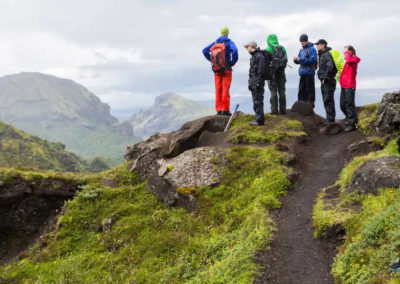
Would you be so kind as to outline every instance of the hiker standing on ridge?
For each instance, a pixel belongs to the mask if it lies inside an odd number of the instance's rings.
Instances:
[[[262,51],[257,47],[257,43],[255,41],[251,41],[244,46],[251,55],[250,62],[249,76],[248,85],[249,90],[252,92],[253,107],[255,114],[255,120],[249,123],[251,126],[264,125],[264,94],[265,78],[265,74],[267,69],[266,58]]]
[[[331,48],[327,46],[328,44],[325,39],[321,39],[315,44],[318,51],[319,60],[318,77],[321,82],[321,88],[322,96],[326,113],[327,123],[334,123],[336,115],[335,109],[334,94],[336,87],[336,81],[335,77],[338,71],[332,56],[330,52]]]
[[[215,92],[216,97],[215,104],[217,115],[225,115],[230,116],[230,87],[232,79],[232,68],[238,60],[238,51],[236,45],[228,38],[229,30],[226,26],[221,29],[221,36],[217,40],[206,47],[202,51],[206,59],[212,63],[212,69],[214,73],[215,81]]]
[[[271,95],[270,101],[271,105],[271,113],[277,115],[284,115],[286,112],[286,103],[285,86],[286,82],[285,69],[288,63],[286,49],[282,46],[279,45],[278,38],[275,34],[270,34],[267,39],[268,46],[266,49],[267,52],[271,54],[272,60],[271,64],[272,70],[272,78],[268,81],[268,85]],[[279,95],[279,114],[278,111],[278,93]]]
[[[352,131],[356,129],[357,117],[357,113],[355,107],[355,100],[356,82],[357,70],[360,58],[356,56],[356,51],[353,46],[349,45],[344,48],[345,64],[340,79],[341,91],[340,102],[340,106],[342,111],[345,115],[345,131],[347,132]]]
[[[298,101],[305,101],[310,103],[314,108],[315,104],[315,72],[317,65],[317,53],[312,43],[308,41],[308,37],[305,33],[300,36],[300,40],[302,47],[299,52],[298,56],[293,59],[295,64],[300,64],[299,72],[300,78],[298,96]]]

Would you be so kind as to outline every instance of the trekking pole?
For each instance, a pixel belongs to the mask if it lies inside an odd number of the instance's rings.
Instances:
[[[224,130],[225,133],[229,128],[230,127],[234,117],[239,107],[239,104],[237,104],[234,111],[229,120]]]
[[[292,69],[294,68],[290,65],[288,63],[287,66],[291,68]]]

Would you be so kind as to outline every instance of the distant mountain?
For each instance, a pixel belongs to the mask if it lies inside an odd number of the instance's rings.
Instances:
[[[139,111],[132,116],[130,120],[132,122],[135,134],[136,135],[142,138],[146,138],[158,132],[163,133],[170,132],[179,129],[185,122],[209,115],[214,114],[213,109],[202,104],[182,97],[176,94],[170,93],[156,97],[154,104],[146,110]]]
[[[23,73],[5,76],[0,79],[0,119],[20,129],[51,141],[64,143],[67,149],[85,158],[103,157],[110,161],[121,161],[126,146],[136,141],[131,124],[127,122],[120,123],[117,119],[110,114],[110,107],[85,88],[71,80],[58,78],[54,76],[38,73]]]
[[[66,151],[64,145],[60,143],[53,143],[28,134],[2,122],[0,122],[0,167],[15,167],[34,168],[47,170],[79,172],[89,170],[88,163],[74,154]]]

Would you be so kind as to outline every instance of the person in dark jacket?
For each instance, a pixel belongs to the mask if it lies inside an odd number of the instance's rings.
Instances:
[[[305,101],[310,103],[314,108],[315,104],[315,73],[317,61],[317,53],[312,43],[308,41],[308,37],[305,33],[300,36],[300,41],[302,46],[297,57],[294,57],[294,63],[300,65],[299,72],[300,78],[298,96],[298,101]]]
[[[249,124],[253,126],[260,125],[264,125],[264,94],[265,80],[266,60],[264,55],[258,47],[256,42],[252,41],[244,45],[244,46],[251,55],[250,62],[249,76],[248,87],[252,94],[253,103],[253,107],[255,114],[255,120]]]
[[[223,72],[219,73],[214,73],[215,84],[216,94],[215,107],[218,115],[231,115],[230,110],[230,87],[232,79],[232,68],[238,60],[238,51],[235,43],[228,38],[229,30],[226,26],[221,29],[221,36],[214,42],[205,47],[202,52],[205,57],[208,61],[211,61],[211,50],[214,45],[220,43],[225,43],[226,60],[228,64],[228,69]]]
[[[336,67],[332,56],[330,53],[331,48],[326,45],[328,45],[327,40],[321,39],[315,44],[318,51],[319,64],[318,73],[317,72],[318,77],[321,82],[321,88],[322,96],[326,113],[327,122],[331,123],[335,122],[336,113],[335,110],[334,93],[336,88],[336,81],[335,77],[338,71]]]

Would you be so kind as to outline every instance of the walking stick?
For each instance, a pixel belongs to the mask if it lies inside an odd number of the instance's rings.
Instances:
[[[234,111],[229,120],[224,130],[225,133],[229,128],[230,127],[234,117],[239,107],[239,104],[237,104]]]

